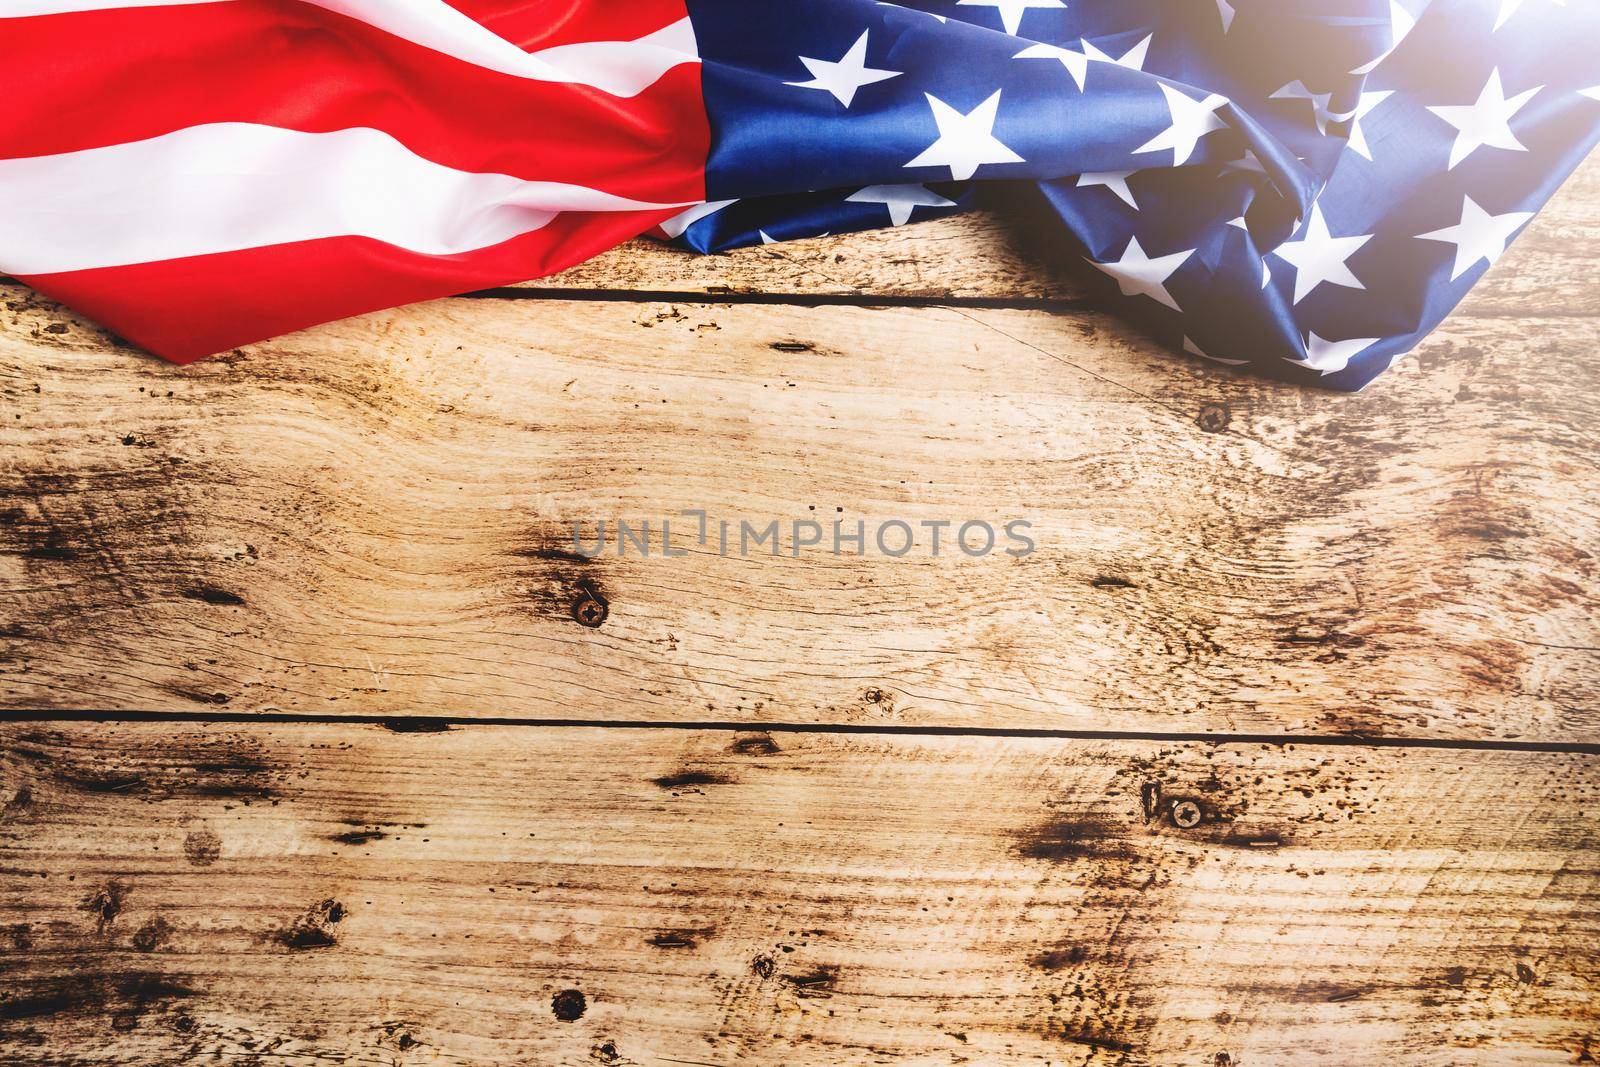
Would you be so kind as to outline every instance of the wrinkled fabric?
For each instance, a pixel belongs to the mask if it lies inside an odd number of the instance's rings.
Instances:
[[[1170,347],[1292,381],[1343,390],[1364,387],[1435,328],[1600,138],[1600,4],[1523,0],[923,0],[898,6],[862,0],[751,4],[745,0],[691,0],[712,137],[706,197],[720,208],[699,213],[675,240],[701,252],[940,217],[971,207],[974,193],[1041,199],[1057,222],[1063,249],[1089,262],[1088,279]],[[939,114],[969,116],[992,103],[991,137],[969,164],[913,165],[940,141]],[[1174,92],[1217,119],[1179,124]],[[888,187],[916,202],[890,209]],[[836,70],[866,34],[864,53]]]

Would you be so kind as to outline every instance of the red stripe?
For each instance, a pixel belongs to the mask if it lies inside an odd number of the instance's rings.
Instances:
[[[567,213],[544,228],[490,248],[453,256],[424,256],[365,238],[340,237],[145,264],[18,278],[22,282],[96,320],[123,337],[178,364],[330,320],[475,289],[510,283],[562,270],[643,232],[670,213],[647,213]]]
[[[589,41],[637,40],[685,16],[683,0],[480,0],[449,0],[450,5],[504,38],[529,51],[570,43]]]
[[[225,3],[111,10],[0,20],[0,65],[7,87],[6,107],[0,113],[0,157],[52,154],[152,137],[192,125],[216,122],[254,122],[314,132],[359,126],[381,128],[427,159],[456,168],[578,184],[653,203],[703,199],[703,169],[709,142],[698,64],[678,66],[636,98],[620,99],[590,87],[533,81],[478,68],[356,21],[294,0],[236,0]],[[599,27],[597,10],[618,6],[589,0],[513,5],[478,1],[466,7],[499,9],[497,21],[521,24],[523,42],[535,47],[598,35],[605,40],[662,27],[686,16],[683,0],[637,0],[618,24]],[[530,33],[541,11],[566,10],[542,38]]]
[[[456,168],[583,185],[636,199],[671,203],[702,199],[709,136],[697,64],[680,65],[638,96],[623,100],[588,87],[531,81],[484,70],[346,18],[291,0],[237,0],[228,3],[88,12],[0,21],[0,69],[6,70],[7,106],[0,113],[0,158],[57,153],[137,140],[208,122],[253,122],[312,132],[367,126],[386,131],[425,158]],[[637,235],[673,212],[568,213],[540,230],[486,249],[453,256],[420,256],[368,238],[339,237],[189,258],[20,279],[165,357],[182,362],[331,319],[552,273]],[[624,14],[594,0],[460,0],[461,9],[490,21],[501,34],[530,49],[576,40],[635,39],[685,16],[684,0],[631,0]]]

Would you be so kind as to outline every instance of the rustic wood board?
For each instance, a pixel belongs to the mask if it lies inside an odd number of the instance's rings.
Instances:
[[[0,729],[1,1059],[9,1063],[840,1063],[1505,1064],[1590,1062],[1600,968],[1600,772],[1594,756],[1497,751],[591,728],[464,727],[438,733],[394,733],[373,725],[10,724]]]
[[[19,298],[1,335],[0,700],[7,707],[154,709],[705,720],[870,721],[1076,729],[1345,733],[1592,741],[1600,715],[1600,627],[1593,551],[1600,538],[1592,317],[1457,317],[1373,389],[1352,398],[1260,382],[1161,354],[1106,313],[966,308],[705,306],[546,300],[453,300],[337,324],[184,369],[126,353],[57,309]],[[717,517],[1033,521],[1039,550],[1026,559],[772,557],[571,560],[571,521],[667,518],[695,506]],[[587,588],[610,600],[601,628],[578,626],[569,609]]]
[[[631,1063],[1500,1064],[1593,1062],[1600,925],[1596,407],[1600,160],[1591,160],[1435,339],[1361,397],[1310,394],[1168,357],[1120,323],[1078,264],[1050,262],[1019,217],[993,214],[702,259],[639,243],[549,280],[323,327],[183,370],[163,366],[15,285],[0,290],[0,708],[84,720],[0,725],[0,1063]],[[693,505],[730,518],[1030,517],[1041,551],[1026,559],[574,559],[570,519],[659,517]],[[1269,734],[1275,743],[1181,741],[1176,736]],[[572,610],[604,599],[610,613],[591,629]],[[553,724],[641,719],[649,729]]]

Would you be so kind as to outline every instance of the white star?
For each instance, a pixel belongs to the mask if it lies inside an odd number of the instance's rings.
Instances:
[[[696,205],[658,224],[659,228],[670,238],[677,238],[696,222],[736,202],[736,200],[715,201]]]
[[[899,76],[903,73],[866,67],[865,62],[869,31],[865,31],[836,63],[802,56],[800,60],[814,77],[811,81],[784,83],[791,86],[824,90],[831,94],[848,109],[858,88]]]
[[[1080,92],[1084,90],[1089,58],[1086,54],[1050,44],[1037,43],[1031,45],[1013,57],[1017,59],[1030,58],[1059,60],[1072,76]]]
[[[1388,49],[1366,64],[1351,71],[1350,74],[1361,75],[1369,73],[1394,52],[1414,28],[1416,20],[1409,10],[1396,0],[1390,0],[1391,43]]]
[[[1527,151],[1511,131],[1509,122],[1542,87],[1527,90],[1509,99],[1505,97],[1498,68],[1494,68],[1475,104],[1459,106],[1432,106],[1427,109],[1457,129],[1458,133],[1452,147],[1447,169],[1452,169],[1478,148],[1485,146],[1517,151]]]
[[[1319,205],[1313,205],[1307,226],[1299,239],[1283,243],[1272,251],[1297,269],[1293,303],[1298,304],[1318,286],[1325,283],[1359,289],[1366,288],[1348,269],[1345,262],[1371,239],[1372,235],[1337,238],[1331,236]]]
[[[1063,9],[1067,5],[1061,0],[958,0],[958,6],[985,6],[998,8],[1006,34],[1017,36],[1023,15],[1027,9]]]
[[[1151,33],[1119,57],[1113,57],[1102,51],[1086,39],[1081,41],[1087,59],[1100,62],[1105,62],[1133,70],[1141,71],[1153,37]]]
[[[1364,338],[1339,341],[1327,341],[1311,331],[1306,341],[1307,354],[1304,360],[1290,360],[1326,375],[1346,369],[1350,359],[1376,342],[1380,338]]]
[[[1174,153],[1174,165],[1182,166],[1192,154],[1199,140],[1208,133],[1227,128],[1214,112],[1226,103],[1228,99],[1218,94],[1211,94],[1201,101],[1195,101],[1163,81],[1160,86],[1165,97],[1171,120],[1171,126],[1139,148],[1134,150],[1135,154],[1171,149]]]
[[[1229,0],[1216,0],[1219,14],[1222,24],[1223,33],[1228,34],[1236,12]]]
[[[1349,148],[1371,162],[1373,158],[1361,122],[1374,109],[1393,94],[1392,89],[1381,91],[1361,92],[1357,107],[1352,113],[1334,116],[1340,121],[1349,120],[1351,124],[1348,142]]]
[[[1128,177],[1135,171],[1085,173],[1079,176],[1076,186],[1080,188],[1098,186],[1103,186],[1134,209],[1138,211],[1138,205],[1127,183]]]
[[[1325,134],[1328,121],[1332,115],[1328,108],[1333,93],[1314,94],[1301,80],[1296,80],[1283,86],[1271,94],[1270,99],[1303,99],[1311,102],[1313,106],[1313,114],[1319,133]]]
[[[1457,246],[1451,280],[1454,281],[1482,260],[1492,265],[1505,250],[1513,234],[1533,217],[1534,212],[1514,212],[1493,216],[1484,211],[1467,195],[1463,200],[1460,222],[1454,226],[1419,235],[1419,239],[1447,242]]]
[[[1500,7],[1494,27],[1496,31],[1503,26],[1522,5],[1525,0],[1501,0]],[[1559,6],[1566,6],[1566,0],[1552,0]]]
[[[1113,58],[1086,40],[1080,41],[1083,47],[1082,52],[1042,43],[1032,44],[1012,58],[1054,59],[1059,61],[1070,73],[1080,91],[1084,91],[1089,61],[1104,62],[1134,70],[1141,70],[1153,35],[1148,35],[1121,56]]]
[[[949,166],[953,180],[965,180],[973,176],[978,167],[986,164],[1023,162],[1023,158],[995,138],[993,132],[1002,90],[996,90],[991,96],[965,115],[930,94],[925,94],[940,134],[933,144],[904,166],[908,167]]]
[[[1184,351],[1217,363],[1232,366],[1244,365],[1248,360],[1218,357],[1210,355],[1202,350],[1188,336],[1184,336],[1182,345]]]
[[[770,245],[778,242],[764,231],[758,229],[758,234],[763,245]]]
[[[1123,296],[1145,295],[1175,310],[1181,310],[1166,288],[1165,283],[1194,253],[1194,249],[1152,259],[1145,254],[1136,237],[1132,237],[1119,261],[1105,262],[1091,261],[1097,268],[1116,279]]]
[[[880,185],[865,187],[845,198],[846,202],[884,204],[887,208],[893,226],[900,226],[909,221],[913,208],[917,206],[936,207],[955,207],[955,202],[930,191],[920,184],[899,184],[895,185]]]

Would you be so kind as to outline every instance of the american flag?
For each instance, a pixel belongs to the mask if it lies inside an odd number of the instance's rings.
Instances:
[[[1199,356],[1333,389],[1359,389],[1434,329],[1600,138],[1600,3],[1578,0],[773,0],[0,0],[0,71],[9,94],[0,121],[0,269],[179,363],[337,317],[553,273],[646,231],[702,252],[927,219],[968,209],[980,184],[1040,201],[1059,222],[1059,241],[1160,340]]]

